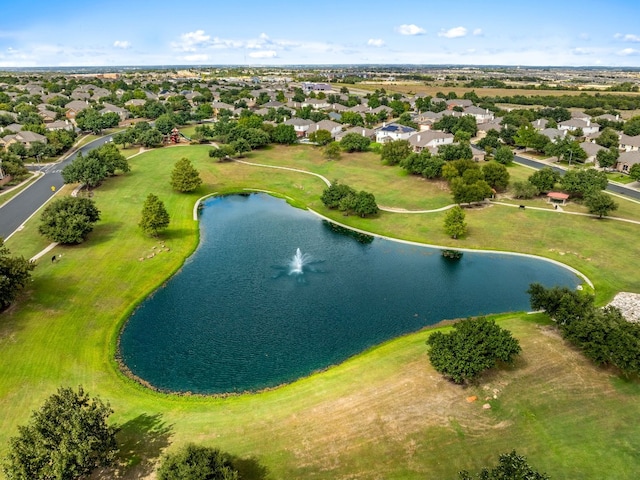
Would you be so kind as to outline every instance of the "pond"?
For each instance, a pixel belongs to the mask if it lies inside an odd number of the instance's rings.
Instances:
[[[357,234],[323,220],[309,212],[291,207],[285,201],[261,193],[210,198],[204,204],[200,220],[200,245],[178,273],[138,307],[121,332],[119,355],[131,373],[160,390],[212,394],[254,391],[287,383],[335,364],[384,341],[448,319],[529,309],[528,284],[536,281],[548,287],[558,285],[576,287],[582,280],[573,272],[557,264],[535,258],[494,253],[466,252],[460,260],[443,259],[440,250]]]

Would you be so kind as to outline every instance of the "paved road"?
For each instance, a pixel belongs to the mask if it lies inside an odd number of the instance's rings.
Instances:
[[[29,168],[33,170],[40,170],[44,174],[24,191],[5,204],[0,209],[0,237],[6,239],[10,237],[17,230],[64,185],[61,174],[62,168],[75,159],[79,150],[85,154],[89,151],[102,145],[112,138],[108,135],[89,143],[59,163],[40,166]],[[55,191],[51,188],[55,186]]]
[[[638,190],[609,182],[606,190],[621,195],[623,195],[636,200],[640,200],[640,192]],[[534,160],[517,155],[515,155],[514,160],[516,162],[536,169],[540,169],[546,166],[550,166],[564,176],[565,170],[557,166],[549,165],[546,163]]]

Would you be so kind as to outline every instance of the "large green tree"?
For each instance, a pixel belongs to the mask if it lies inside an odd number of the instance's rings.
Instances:
[[[555,185],[560,179],[560,175],[557,171],[550,167],[543,167],[542,169],[538,170],[528,177],[528,181],[532,184],[541,192],[548,192],[554,189]]]
[[[53,201],[45,208],[41,216],[39,228],[39,232],[53,242],[57,242],[65,244],[78,244],[85,240],[87,236],[93,229],[94,225],[100,218],[100,212],[96,206],[94,201],[88,198],[67,196]]]
[[[384,144],[381,151],[381,160],[388,165],[397,165],[412,152],[410,144],[407,140],[395,140]]]
[[[174,190],[185,193],[194,191],[196,189],[202,184],[202,180],[197,169],[196,170],[191,161],[188,158],[184,157],[177,161],[172,171],[170,184]]]
[[[288,145],[293,144],[297,142],[297,135],[293,125],[278,124],[274,129],[271,135],[273,142],[280,144]]]
[[[469,318],[453,324],[453,329],[450,333],[436,332],[430,335],[426,343],[429,347],[429,358],[432,365],[437,371],[459,385],[473,380],[486,370],[494,367],[498,361],[506,363],[512,363],[513,359],[521,350],[519,343],[508,330],[503,329],[496,324],[494,320],[481,317],[476,319]]]
[[[611,168],[615,166],[618,160],[619,156],[619,152],[617,148],[613,148],[609,149],[604,149],[597,151],[596,158],[598,166],[606,170]]]
[[[498,465],[490,470],[484,467],[477,475],[471,475],[468,471],[463,471],[459,473],[460,480],[549,480],[549,478],[545,473],[541,473],[533,469],[527,462],[525,457],[517,454],[514,449],[511,453],[500,455]]]
[[[0,237],[0,311],[4,310],[16,298],[19,293],[28,283],[32,272],[36,265],[23,257],[11,256],[10,251],[4,244],[4,240]]]
[[[359,151],[366,151],[369,147],[372,141],[367,137],[363,136],[356,133],[347,133],[340,141],[340,145],[342,149],[349,153]]]
[[[145,234],[152,236],[157,236],[160,231],[167,228],[170,222],[170,217],[162,201],[156,195],[149,193],[143,205],[139,226]]]
[[[510,175],[506,167],[502,164],[495,162],[488,162],[482,168],[482,174],[485,181],[495,190],[502,191],[508,187]]]
[[[593,168],[573,170],[567,171],[560,181],[564,190],[573,196],[584,197],[594,192],[604,190],[607,186],[608,180],[605,172],[599,171]]]
[[[20,480],[47,479],[54,480],[76,480],[89,474],[96,468],[109,465],[114,459],[117,452],[117,446],[115,436],[116,428],[107,424],[108,417],[113,413],[108,403],[104,403],[98,398],[91,398],[80,386],[77,392],[70,388],[61,388],[47,399],[40,409],[33,412],[29,423],[25,426],[18,426],[18,435],[10,439],[9,450],[3,470],[10,480]]]
[[[234,467],[228,455],[215,448],[206,447],[193,444],[188,444],[176,452],[167,456],[162,462],[158,470],[158,480],[238,480],[238,472]]]
[[[595,191],[588,194],[585,198],[585,204],[589,210],[590,213],[597,215],[601,218],[608,215],[611,212],[617,210],[618,204],[609,194],[603,191]]]

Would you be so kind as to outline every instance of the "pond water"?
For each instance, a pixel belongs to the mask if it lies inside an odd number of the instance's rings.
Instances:
[[[460,260],[445,259],[437,249],[405,244],[358,234],[335,226],[310,213],[287,205],[285,201],[261,194],[209,198],[201,211],[199,247],[175,276],[141,304],[124,326],[120,339],[120,356],[132,373],[160,390],[214,394],[258,390],[289,382],[344,360],[372,346],[446,319],[529,309],[528,285],[536,281],[548,287],[558,285],[575,287],[582,282],[574,273],[556,264],[533,258],[498,254],[466,252]]]

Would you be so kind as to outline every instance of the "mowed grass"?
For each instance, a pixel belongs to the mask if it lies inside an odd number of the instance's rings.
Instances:
[[[429,366],[425,343],[429,330],[390,341],[329,370],[269,392],[228,398],[180,397],[155,393],[123,377],[112,359],[119,327],[135,305],[176,271],[198,242],[198,225],[192,218],[193,203],[203,194],[254,188],[274,191],[350,225],[407,239],[465,247],[525,251],[564,260],[588,274],[595,281],[599,298],[618,290],[640,290],[640,276],[628,258],[638,258],[637,225],[497,206],[467,211],[469,237],[455,243],[442,233],[442,213],[418,215],[383,213],[377,219],[360,219],[324,210],[318,199],[325,183],[310,175],[232,163],[214,163],[207,157],[208,147],[168,147],[131,158],[132,172],[106,181],[93,195],[103,215],[87,242],[75,247],[57,247],[53,253],[62,256],[58,263],[40,262],[32,283],[18,303],[0,316],[0,454],[6,453],[7,441],[29,417],[30,412],[61,385],[82,385],[92,394],[110,402],[115,412],[113,420],[123,426],[121,465],[95,478],[147,478],[164,448],[174,449],[191,441],[219,447],[242,459],[246,468],[265,472],[247,478],[388,479],[454,478],[460,469],[476,470],[495,461],[499,453],[516,449],[553,478],[638,478],[640,464],[635,420],[640,413],[640,384],[619,380],[612,372],[597,369],[555,335],[541,315],[505,315],[498,321],[522,341],[523,353],[514,367],[489,373],[478,386],[462,388],[445,381]],[[367,154],[332,162],[323,161],[311,147],[280,147],[252,154],[247,161],[293,166],[352,179],[353,186],[396,201],[395,207],[408,208],[422,200],[407,197],[421,194],[420,185],[429,183],[397,174],[397,167],[383,167]],[[144,237],[136,227],[146,194],[155,192],[165,203],[173,220],[170,229],[158,239]],[[174,163],[185,155],[199,168],[205,184],[194,194],[173,193],[167,183]],[[35,235],[36,222],[7,241],[11,250],[30,257],[49,242]],[[358,176],[349,162],[372,165]],[[475,403],[465,401],[471,394],[480,397]],[[619,245],[625,245],[625,255],[618,254]],[[395,177],[397,184],[381,180]],[[170,251],[157,252],[164,244]]]

